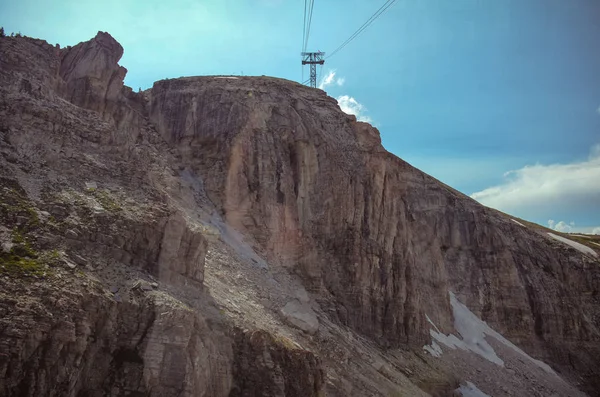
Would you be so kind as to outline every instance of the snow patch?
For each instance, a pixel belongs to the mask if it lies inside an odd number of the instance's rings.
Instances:
[[[527,227],[526,226],[519,222],[514,219],[512,219],[510,220],[517,224],[523,227]]]
[[[441,347],[437,344],[435,340],[433,340],[431,344],[432,345],[427,345],[423,346],[423,349],[433,356],[436,357],[440,357],[443,353]]]
[[[466,385],[461,385],[456,391],[462,393],[460,394],[464,397],[491,397],[491,396],[485,393],[480,390],[471,382],[466,382]]]
[[[554,234],[552,233],[547,233],[549,236],[570,246],[585,254],[588,254],[597,257],[598,255],[593,249],[577,242],[568,239]]]
[[[452,349],[458,348],[464,350],[469,350],[500,366],[504,366],[503,360],[496,354],[494,350],[485,339],[486,334],[490,335],[494,332],[487,324],[479,319],[465,306],[460,303],[452,292],[450,292],[450,299],[453,310],[454,322],[454,326],[461,336],[462,340],[453,334],[447,335],[430,330],[430,334],[435,340]]]
[[[452,307],[454,320],[454,326],[460,335],[462,339],[453,334],[445,335],[438,330],[427,316],[427,320],[432,323],[436,330],[430,329],[430,334],[434,340],[447,347],[453,349],[457,348],[471,351],[500,366],[504,366],[504,361],[499,357],[491,346],[486,340],[486,336],[490,337],[510,348],[547,372],[556,375],[554,371],[546,364],[529,356],[518,347],[490,327],[469,310],[465,305],[460,302],[452,292],[449,292],[450,296],[450,302]],[[434,353],[439,353],[434,349],[433,342],[431,346],[422,347],[431,354],[437,357]]]

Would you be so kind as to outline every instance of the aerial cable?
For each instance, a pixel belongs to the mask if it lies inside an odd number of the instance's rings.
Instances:
[[[302,47],[302,52],[304,52],[304,46],[306,34],[305,35],[306,29],[306,16],[307,4],[307,0],[304,0],[304,14],[303,31],[302,44],[301,49]]]
[[[381,15],[390,7],[397,1],[395,0],[387,0],[374,14],[345,41],[337,48],[333,51],[330,54],[327,58],[330,58],[342,49],[347,45],[361,33]]]
[[[305,53],[308,42],[310,34],[310,30],[311,26],[313,12],[314,6],[314,1],[316,0],[310,0],[308,15],[308,22],[306,31],[306,35],[303,50]]]
[[[312,16],[314,4],[314,0],[309,0],[308,12],[307,25],[306,34],[303,51],[306,51],[310,34],[310,30],[312,22]]]
[[[387,0],[368,20],[343,43],[339,47],[332,51],[328,57],[329,58],[333,56],[347,45],[361,33],[381,15],[390,7],[394,4],[396,0]]]

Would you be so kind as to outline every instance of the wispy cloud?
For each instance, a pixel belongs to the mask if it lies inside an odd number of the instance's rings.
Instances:
[[[321,80],[321,81],[318,87],[320,89],[325,90],[326,87],[333,85],[341,86],[345,83],[345,79],[344,77],[340,77],[336,78],[336,70],[330,70]]]
[[[372,119],[368,116],[364,115],[366,108],[352,97],[347,95],[343,95],[336,98],[341,110],[346,113],[352,115],[356,116],[357,120],[360,121],[371,123]]]
[[[592,147],[588,160],[569,164],[535,165],[528,166],[506,173],[504,183],[472,194],[471,197],[488,206],[510,213],[524,217],[546,216],[553,213],[570,213],[597,214],[600,210],[600,144]]]
[[[597,109],[597,113],[600,114],[600,105]]]

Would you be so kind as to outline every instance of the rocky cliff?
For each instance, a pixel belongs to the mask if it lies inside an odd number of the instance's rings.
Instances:
[[[195,77],[160,81],[144,93],[134,93],[122,83],[127,70],[117,64],[124,50],[109,34],[100,32],[94,39],[65,50],[31,38],[0,38],[1,223],[0,388],[2,395],[302,396],[449,395],[479,388],[491,395],[579,395],[600,393],[600,263],[594,253],[583,253],[549,237],[542,228],[517,223],[508,216],[482,206],[385,151],[375,128],[341,112],[336,102],[324,93],[286,80],[262,77]]]

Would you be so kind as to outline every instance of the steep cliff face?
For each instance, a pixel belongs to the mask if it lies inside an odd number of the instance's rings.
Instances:
[[[340,112],[335,102],[320,91],[273,79],[213,78],[209,77],[159,81],[152,88],[150,115],[159,132],[181,151],[183,161],[204,177],[205,186],[227,221],[253,238],[271,260],[301,273],[310,290],[321,296],[321,303],[332,308],[338,321],[386,345],[421,344],[430,336],[425,314],[442,330],[452,330],[452,317],[446,293],[454,290],[481,317],[524,345],[530,351],[557,364],[567,372],[573,367],[593,380],[596,374],[591,368],[600,347],[598,294],[600,273],[597,260],[573,250],[557,250],[554,241],[536,231],[519,225],[504,215],[484,207],[417,170],[383,150],[377,130]],[[576,358],[577,365],[566,357]]]
[[[340,112],[335,101],[322,93],[289,83],[270,79],[242,80],[210,78],[190,78],[181,80],[157,82],[152,90],[151,118],[162,135],[180,148],[185,164],[191,164],[197,173],[203,176],[209,196],[221,209],[227,221],[254,238],[273,260],[299,271],[314,292],[323,292],[325,300],[336,302],[333,306],[340,321],[370,336],[392,344],[424,342],[429,334],[424,324],[423,307],[440,319],[441,325],[449,329],[446,276],[441,254],[428,248],[431,243],[411,233],[407,223],[414,222],[407,206],[414,204],[405,199],[410,188],[403,180],[407,179],[417,185],[434,181],[383,150],[380,144],[378,132]],[[431,200],[444,200],[433,194]]]
[[[440,348],[430,336],[466,332],[448,292],[452,292],[473,312],[536,358],[543,359],[569,380],[593,394],[600,390],[600,269],[598,259],[570,249],[531,226],[523,226],[449,188],[384,150],[377,130],[341,112],[335,100],[318,91],[288,81],[262,77],[198,77],[159,81],[143,94],[122,86],[126,70],[117,64],[124,50],[110,35],[100,32],[94,39],[63,50],[36,39],[0,38],[0,108],[2,208],[0,228],[2,271],[0,347],[0,390],[6,395],[300,396],[321,395],[449,395],[465,381],[481,382],[492,395],[582,395],[556,375],[504,342],[491,346],[503,359],[487,360],[464,349]]]

